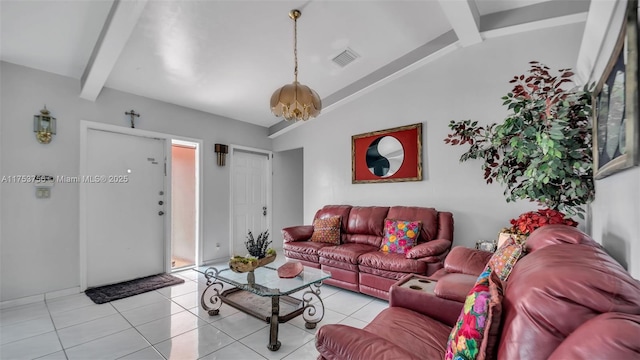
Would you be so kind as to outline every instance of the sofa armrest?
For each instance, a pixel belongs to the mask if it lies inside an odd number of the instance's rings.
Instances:
[[[323,325],[318,331],[316,335],[316,348],[322,357],[327,360],[334,359],[366,360],[375,359],[419,359],[421,358],[405,350],[400,346],[388,340],[367,331],[349,326],[340,324]]]
[[[437,239],[425,243],[419,244],[415,246],[406,254],[406,258],[411,259],[417,259],[431,256],[435,256],[440,255],[447,252],[450,248],[452,244],[451,240],[443,239]]]
[[[421,291],[401,286],[413,277],[429,280],[431,278],[413,274],[408,274],[392,285],[389,291],[389,307],[402,307],[422,314],[432,318],[450,326],[455,324],[465,303],[439,297],[432,291]]]
[[[450,273],[459,273],[477,276],[481,274],[493,253],[459,246],[452,249],[445,259],[444,264],[444,269]]]
[[[310,239],[313,233],[313,229],[314,229],[312,225],[301,225],[299,226],[295,226],[284,228],[281,231],[285,243],[288,242],[301,241],[305,241]]]

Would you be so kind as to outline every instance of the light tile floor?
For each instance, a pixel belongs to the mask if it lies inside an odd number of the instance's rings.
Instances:
[[[31,304],[0,310],[0,359],[69,359],[73,360],[116,359],[172,359],[185,360],[192,359],[225,360],[281,359],[294,360],[316,359],[315,334],[318,328],[325,324],[339,323],[362,328],[387,306],[387,302],[367,296],[325,285],[320,288],[325,308],[324,318],[315,329],[306,329],[302,318],[293,319],[279,327],[279,339],[283,345],[275,353],[266,348],[269,331],[268,324],[226,305],[222,306],[218,316],[209,316],[200,306],[200,295],[206,286],[204,277],[192,270],[185,270],[173,274],[185,278],[185,283],[157,290],[105,304],[97,305],[82,293]]]

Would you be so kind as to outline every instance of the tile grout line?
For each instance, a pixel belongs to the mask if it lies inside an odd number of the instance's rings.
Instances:
[[[112,305],[118,314],[140,335],[147,343],[152,348],[164,359],[167,359],[162,353],[155,348],[153,344],[151,344],[149,340],[138,330],[136,326],[135,326],[123,315],[121,311],[114,306]],[[132,354],[139,351],[144,350],[142,349],[132,352],[132,353],[121,356],[120,358],[131,355]],[[142,307],[141,305],[137,308]],[[127,328],[126,330],[122,330],[124,331],[128,330]],[[129,309],[127,310],[131,310],[133,309]]]
[[[200,320],[201,320],[207,323],[197,327],[180,334],[178,334],[160,342],[158,344],[171,339],[202,327],[210,326],[218,330],[233,340],[231,343],[212,352],[203,356],[207,356],[212,354],[227,346],[231,345],[234,343],[238,343],[246,347],[246,346],[240,342],[240,339],[236,339],[229,334],[223,330],[197,315],[188,310],[190,310],[175,301],[170,297],[168,298],[160,293],[164,297],[172,303],[175,304],[189,313],[195,316]],[[156,344],[151,344],[137,328],[137,327],[130,323],[118,309],[116,309],[125,320],[149,343],[151,347],[165,359],[167,359],[155,346]],[[262,330],[259,329],[255,331],[241,338],[241,339],[251,335],[258,331]],[[198,294],[198,290],[192,293]],[[253,349],[247,347],[247,348],[255,352]],[[149,322],[145,323],[140,325],[148,324]],[[158,319],[150,321],[150,322],[158,320]],[[257,355],[262,356],[258,352]],[[197,283],[197,280],[193,281]],[[182,295],[188,295],[188,293]],[[170,315],[166,317],[173,316]],[[126,356],[131,354],[127,354]],[[195,307],[198,308],[198,306]]]
[[[63,345],[61,340],[60,335],[53,319],[53,317],[49,308],[49,305],[47,300],[45,297],[44,302],[45,306],[49,315],[53,327],[59,342],[60,346],[65,357],[67,359],[69,358]],[[46,354],[48,355],[43,355],[46,356],[51,354]]]
[[[110,336],[111,336],[125,331],[129,329],[125,329],[123,330],[117,331],[113,333],[109,334],[81,343],[68,347],[63,347],[65,346],[61,343],[62,347],[65,352],[65,356],[66,354],[66,350],[75,348],[76,347]],[[106,318],[106,317],[115,315],[117,314],[112,314],[104,316],[98,318],[86,321],[59,329],[56,328],[56,333],[59,335],[58,331],[66,329],[74,326],[78,326],[89,322],[98,320]],[[119,311],[118,310],[110,304],[107,304],[112,306],[117,313]],[[98,305],[105,305],[103,304],[95,304]],[[68,311],[72,311],[74,310],[70,310]],[[54,326],[55,328],[55,323]],[[68,355],[67,358],[68,360]]]
[[[174,300],[175,297],[167,296],[155,290],[163,299],[168,300],[171,305],[176,305],[181,309],[180,312],[186,311],[194,316],[201,321],[206,323],[193,329],[173,336],[160,342],[163,342],[197,329],[209,325],[234,340],[227,345],[223,346],[208,354],[204,355],[206,357],[227,347],[235,343],[239,346],[243,346],[262,358],[269,359],[260,353],[244,344],[241,340],[246,338],[264,329],[264,327],[255,330],[238,339],[236,339],[213,322],[209,322],[209,319],[204,319],[198,314],[199,306],[197,305],[193,308],[188,308]],[[123,332],[133,328],[145,341],[148,346],[145,346],[144,348],[122,356],[128,356],[134,353],[149,347],[164,359],[166,358],[147,338],[143,336],[138,327],[133,325],[132,322],[123,315],[124,310],[117,309],[117,307],[110,303],[109,305],[115,310],[115,313],[86,321],[71,326],[80,325],[87,322],[101,319],[105,317],[117,314],[123,318],[130,327],[126,329],[88,341],[83,344],[109,336]],[[52,310],[50,308],[51,302],[46,300],[43,301],[49,320],[52,324],[64,356],[68,359],[67,350],[82,345],[81,343],[67,348],[66,349],[62,343],[59,331],[68,327],[58,329],[53,320]],[[361,320],[352,316],[375,302],[373,298],[368,301],[348,314],[344,314],[339,311],[330,309],[325,307],[325,311],[329,310],[344,316],[343,321],[348,320],[352,320],[366,323],[366,321]],[[281,359],[283,359],[308,345],[313,341],[315,336],[312,332],[308,334],[312,335],[312,338],[296,347],[290,352],[282,357]],[[327,296],[321,300],[324,301],[340,294],[341,290],[339,290],[327,295]],[[199,291],[198,290],[178,295],[177,296],[189,295],[198,297]],[[59,313],[74,311],[91,305],[85,305],[78,308],[68,309]],[[199,279],[185,279],[196,283],[196,287],[199,288]],[[125,310],[128,311],[150,305],[150,304],[144,304],[146,305],[137,306],[131,309]],[[290,323],[293,327],[304,331],[304,329],[296,324]],[[56,351],[50,354],[46,354],[41,356],[47,356],[57,352]],[[191,312],[190,309],[195,309],[196,313]],[[173,316],[170,313],[167,317]],[[344,292],[348,294],[352,292]],[[138,326],[146,324],[139,324]],[[157,302],[152,302],[152,304]]]
[[[149,340],[139,331],[137,327],[132,324],[117,308],[116,311],[131,325],[150,346],[152,348],[164,359],[167,359],[161,351],[154,346],[156,345],[173,338],[187,333],[187,332],[195,330],[195,329],[189,330],[171,337],[167,339],[161,341],[156,344],[151,344]],[[189,310],[177,302],[173,301],[171,297],[166,297],[156,289],[155,291],[168,300],[173,304],[175,304],[181,308],[188,313],[193,314]],[[138,325],[142,325],[165,318],[165,317],[161,317],[160,319],[157,319]],[[170,317],[176,314],[170,314],[166,317]],[[122,356],[127,356],[133,354],[133,353]],[[194,314],[198,319],[202,319]],[[147,305],[143,305],[136,308],[142,307]],[[198,328],[201,326],[197,326],[196,329]],[[209,326],[209,323],[205,324]],[[181,313],[182,311],[178,312]]]
[[[245,347],[259,356],[263,358],[269,360],[265,357],[251,348],[242,343],[240,340],[252,335],[263,329],[261,328],[256,330],[244,336],[239,339],[237,339],[230,334],[226,332],[221,328],[214,325],[215,322],[222,321],[223,319],[234,315],[234,314],[229,315],[218,320],[219,321],[210,322],[205,319],[203,319],[198,315],[193,314],[204,321],[209,325],[213,327],[233,340],[233,342],[214,351],[202,357],[205,357],[214,353],[226,347],[233,345],[234,343],[238,343],[240,345]],[[200,276],[198,275],[195,279],[191,280],[198,285],[200,285]],[[199,309],[200,305],[199,303],[194,309]],[[196,294],[199,298],[199,290],[197,290]],[[189,309],[186,310],[189,311]]]
[[[201,320],[207,323],[203,325],[198,326],[194,329],[189,330],[179,334],[172,336],[168,339],[163,340],[155,344],[151,344],[149,340],[140,332],[136,326],[134,326],[116,307],[116,310],[150,345],[153,349],[165,359],[168,359],[154,346],[163,342],[184,334],[202,327],[210,326],[218,330],[230,338],[234,340],[229,345],[239,341],[234,338],[229,334],[228,334],[221,329],[215,326],[211,323],[197,315],[192,313],[191,311],[182,305],[173,300],[173,298],[164,296],[163,294],[155,290],[157,292],[168,300],[172,303],[178,306],[188,313],[193,315],[200,320]],[[155,321],[160,319],[153,320],[143,324],[139,324],[139,326]],[[217,350],[203,356],[207,356],[223,348]],[[123,355],[126,356],[133,354],[134,353]],[[198,291],[194,292],[197,296]],[[173,315],[168,315],[166,317],[170,317]],[[147,305],[136,307],[139,308]],[[187,295],[191,293],[189,293],[182,295]],[[159,319],[165,318],[165,317],[164,317]],[[133,310],[129,309],[127,310]]]
[[[74,326],[81,325],[88,322],[98,320],[116,314],[111,314],[104,316],[98,318],[86,321],[59,329],[54,324],[54,328],[60,342],[66,358],[68,359],[67,350],[98,340],[103,339],[109,336],[115,335],[123,332],[129,330],[129,328],[125,329],[106,335],[69,347],[65,348],[61,341],[58,330],[65,329]],[[152,347],[153,346],[137,329],[114,305],[110,302],[103,304],[95,304],[98,305],[109,305],[117,312],[115,313],[119,315],[135,330],[139,333],[144,340]],[[64,312],[73,311],[87,306],[83,306],[70,310]],[[127,356],[131,354],[127,354],[122,356]],[[48,311],[50,312],[47,306]],[[163,358],[162,354],[160,354]]]

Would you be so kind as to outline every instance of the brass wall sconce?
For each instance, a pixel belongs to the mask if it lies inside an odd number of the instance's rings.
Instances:
[[[221,166],[225,166],[226,155],[228,152],[228,147],[227,145],[219,144],[215,144],[214,146],[214,150],[217,155],[217,165]]]
[[[56,135],[56,118],[52,117],[47,109],[45,104],[44,109],[40,110],[40,115],[34,115],[34,131],[36,134],[36,138],[39,143],[46,144],[50,143],[52,139],[52,135]]]

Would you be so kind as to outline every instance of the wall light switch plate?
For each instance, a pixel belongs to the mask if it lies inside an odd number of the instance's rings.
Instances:
[[[46,198],[50,198],[50,188],[44,187],[38,187],[40,188],[36,188],[36,198],[42,199]]]

